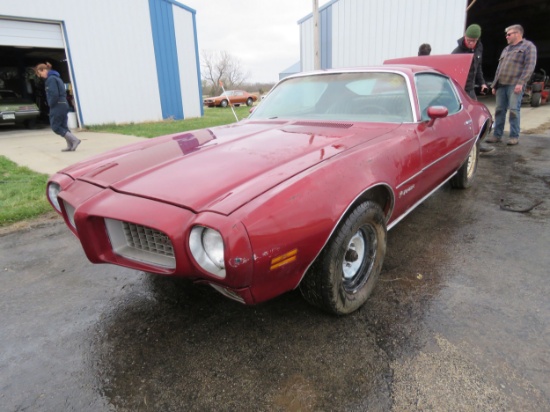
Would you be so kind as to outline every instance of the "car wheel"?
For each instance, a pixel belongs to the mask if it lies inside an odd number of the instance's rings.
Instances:
[[[300,285],[300,289],[305,299],[310,303],[328,312],[339,315],[348,314],[360,308],[366,301],[370,295],[379,276],[385,255],[387,233],[384,215],[379,205],[370,200],[358,206],[339,226],[315,262],[306,274]]]
[[[536,84],[532,84],[531,89],[532,92],[541,92],[543,89],[543,85],[540,83],[534,83]]]
[[[539,107],[541,103],[541,93],[539,92],[534,92],[536,93],[532,93],[531,102],[532,103],[530,103],[532,107]]]
[[[228,101],[226,100],[222,100],[220,104],[220,106],[225,108],[226,107],[228,106]]]
[[[253,100],[252,98],[248,98],[246,102],[247,106],[252,106],[253,104]]]
[[[456,188],[464,189],[470,187],[474,181],[477,170],[478,163],[479,157],[479,142],[472,147],[467,159],[464,163],[458,170],[456,174],[451,179],[451,187]]]

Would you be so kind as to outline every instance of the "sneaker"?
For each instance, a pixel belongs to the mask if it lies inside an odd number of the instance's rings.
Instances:
[[[485,139],[485,142],[490,143],[497,143],[501,142],[501,138],[500,137],[492,136]]]
[[[507,145],[517,145],[519,143],[519,139],[517,138],[510,138],[507,143]]]
[[[480,153],[485,154],[483,155],[488,154],[496,151],[495,147],[492,147],[482,144],[480,146]]]

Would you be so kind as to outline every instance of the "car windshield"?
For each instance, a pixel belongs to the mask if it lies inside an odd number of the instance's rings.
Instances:
[[[355,73],[342,73],[318,74],[293,78],[283,81],[275,87],[250,116],[251,119],[273,119],[277,118],[379,122],[412,122],[413,118],[411,105],[406,80],[403,75],[391,72],[367,72]]]

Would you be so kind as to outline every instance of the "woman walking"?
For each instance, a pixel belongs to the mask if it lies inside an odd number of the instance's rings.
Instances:
[[[61,150],[64,152],[69,151],[75,151],[81,141],[77,137],[72,134],[68,128],[67,121],[67,116],[69,109],[66,93],[65,86],[58,72],[52,69],[51,64],[47,62],[39,64],[34,68],[37,75],[45,80],[46,97],[50,110],[49,114],[50,124],[53,131],[64,138],[67,143],[67,147]]]

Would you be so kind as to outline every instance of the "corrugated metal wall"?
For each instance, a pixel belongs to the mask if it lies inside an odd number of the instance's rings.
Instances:
[[[57,0],[40,1],[32,0],[12,1],[3,1],[0,10],[0,16],[34,20],[45,20],[59,23],[63,30],[72,77],[71,81],[77,94],[80,119],[85,124],[118,123],[163,120],[163,107],[157,72],[157,57],[153,40],[149,0],[97,0],[91,1]],[[171,8],[175,27],[174,34],[177,38],[173,45],[181,71],[177,73],[181,90],[176,93],[182,100],[184,117],[196,117],[202,115],[202,103],[199,78],[200,77],[194,20],[194,13],[183,5],[171,0],[152,0],[158,3],[164,3]],[[162,90],[164,98],[171,90]]]
[[[320,22],[322,43],[321,48],[322,68],[350,67],[382,64],[385,59],[417,55],[419,44],[428,43],[432,46],[432,54],[449,54],[456,46],[456,40],[462,36],[465,25],[467,0],[334,0],[320,8]],[[300,21],[302,71],[313,70],[313,34],[312,17],[308,16]]]

